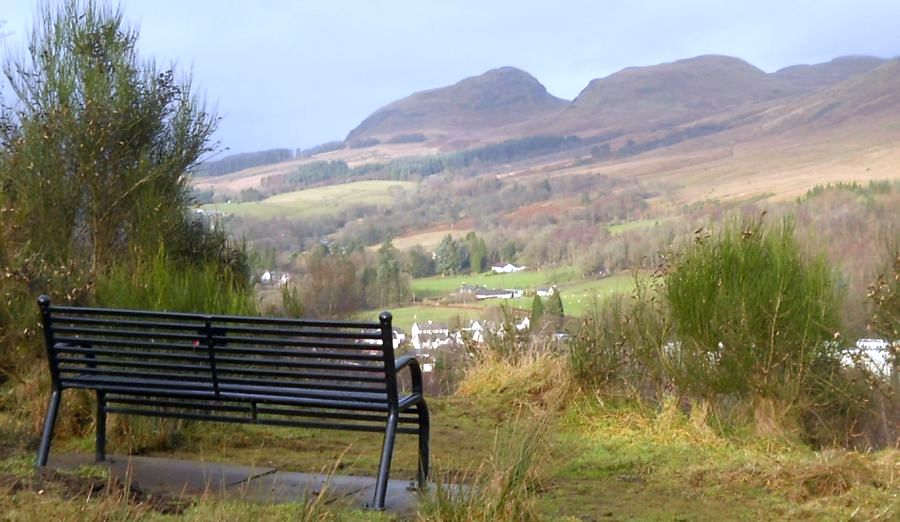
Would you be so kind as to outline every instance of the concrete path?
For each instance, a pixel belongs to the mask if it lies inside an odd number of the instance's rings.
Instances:
[[[271,467],[254,467],[210,462],[151,457],[111,455],[104,464],[109,468],[110,476],[124,483],[128,483],[147,493],[174,497],[212,495],[219,497],[235,497],[257,502],[278,503],[297,501],[312,495],[319,495],[324,489],[328,504],[336,503],[362,508],[371,504],[374,494],[375,478],[338,475],[329,476],[320,474],[281,471]],[[415,515],[419,497],[409,481],[389,480],[386,502],[386,511],[405,517]],[[74,469],[86,465],[97,465],[90,454],[63,454],[50,457],[48,465],[53,469]]]

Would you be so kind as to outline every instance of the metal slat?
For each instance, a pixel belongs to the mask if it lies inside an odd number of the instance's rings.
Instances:
[[[215,345],[216,358],[218,359],[219,354],[230,355],[262,355],[287,358],[307,358],[330,359],[352,361],[359,361],[378,362],[383,361],[383,357],[376,355],[346,353],[326,351],[294,351],[274,350],[262,348],[249,348]],[[247,362],[251,362],[256,359],[247,358]]]
[[[186,413],[151,411],[137,409],[119,408],[109,408],[106,412],[134,415],[186,419],[191,420],[205,420],[243,424],[254,424],[317,429],[326,429],[383,433],[385,429],[384,424],[371,425],[359,424],[320,423],[289,421],[278,419],[256,419],[230,416],[200,415]],[[407,434],[418,434],[417,429],[413,428],[398,427],[397,432]]]
[[[242,375],[257,377],[278,377],[298,379],[313,380],[343,381],[354,382],[379,383],[384,384],[385,378],[368,375],[353,375],[329,373],[310,373],[306,372],[302,373],[280,370],[270,370],[248,367],[246,365],[234,366],[221,364],[221,360],[218,359],[217,372],[221,374],[226,374],[244,376]]]
[[[318,389],[332,391],[345,391],[365,393],[385,393],[384,387],[379,388],[375,387],[353,386],[331,382],[307,382],[295,380],[278,380],[274,379],[264,381],[266,385],[281,388],[306,389]],[[221,372],[219,372],[219,382],[234,385],[257,385],[261,381],[255,380],[223,377]]]
[[[286,346],[310,348],[326,348],[333,349],[382,351],[383,344],[366,344],[340,343],[324,341],[314,341],[284,338],[243,337],[224,336],[218,333],[212,337],[218,346],[232,345],[235,344],[281,346]]]
[[[188,383],[184,381],[170,380],[140,379],[140,381],[132,380],[124,381],[85,377],[61,377],[60,381],[63,387],[70,388],[76,388],[99,389],[107,391],[119,391],[136,395],[152,394],[149,391],[159,390],[164,392],[168,390],[183,392],[187,391],[212,392],[212,384],[200,382]],[[212,397],[216,396],[211,392]]]
[[[92,355],[99,355],[134,358],[160,359],[182,361],[187,361],[208,362],[208,357],[205,355],[196,355],[192,354],[160,351],[158,352],[150,352],[127,350],[116,350],[74,347],[70,346],[58,346],[53,349],[57,353],[66,353]],[[84,361],[91,361],[85,357]]]
[[[101,368],[79,367],[75,368],[69,367],[60,367],[59,369],[61,374],[75,374],[75,376],[83,376],[86,374],[94,378],[98,378],[106,376],[117,377],[131,377],[139,380],[150,379],[158,379],[171,380],[174,382],[182,381],[187,378],[194,380],[201,379],[207,379],[211,382],[210,372],[207,368],[202,374],[197,372],[174,374],[170,374],[158,372],[150,372],[138,373],[121,370],[113,370],[106,368]],[[71,377],[62,375],[63,380]]]
[[[290,336],[303,337],[336,338],[355,339],[363,340],[368,339],[372,339],[376,340],[381,339],[381,335],[380,331],[365,332],[356,332],[342,331],[335,329],[308,329],[304,330],[294,329],[286,329],[279,327],[278,329],[249,327],[243,326],[216,326],[230,333],[243,334],[254,334],[265,336],[292,337]]]
[[[217,364],[238,364],[242,365],[251,364],[261,366],[273,366],[289,368],[295,368],[325,370],[343,372],[376,372],[384,374],[385,370],[383,365],[357,365],[326,363],[316,363],[285,360],[250,359],[235,357],[217,356],[216,359]]]
[[[57,357],[57,361],[61,364],[70,364],[89,365],[123,368],[136,368],[162,370],[193,370],[209,372],[209,365],[189,365],[169,364],[140,361],[113,359],[80,357],[82,358]]]
[[[141,341],[133,341],[113,339],[89,338],[55,337],[57,343],[54,348],[69,343],[76,345],[85,346],[97,345],[100,346],[117,346],[131,348],[142,348],[161,349],[177,351],[182,351],[203,350],[202,345],[196,346],[192,344],[185,345],[181,344],[165,343],[157,343]]]
[[[67,317],[59,317],[53,316],[54,323],[67,323],[71,325],[77,325],[82,324],[96,326],[133,327],[150,328],[164,330],[186,330],[195,331],[204,327],[204,323],[201,320],[196,323],[188,323],[143,321],[122,319],[117,319],[73,316]]]
[[[381,324],[376,322],[372,323],[366,322],[344,321],[324,321],[281,318],[240,316],[218,316],[211,316],[215,326],[220,326],[226,328],[231,324],[259,324],[270,325],[274,327],[292,326],[301,327],[313,327],[358,329],[381,330]]]
[[[166,339],[185,340],[189,341],[200,340],[201,333],[191,334],[172,332],[163,332],[147,330],[125,330],[111,329],[107,330],[92,328],[77,327],[55,326],[54,330],[59,333],[85,335],[96,335],[105,337],[117,337],[153,339]],[[202,329],[197,330],[199,333]]]
[[[188,313],[166,312],[160,312],[141,310],[119,309],[50,305],[48,310],[55,315],[58,315],[55,320],[65,320],[66,314],[77,315],[100,316],[125,317],[141,317],[165,319],[190,320],[198,321],[202,323],[205,319],[206,315]]]
[[[216,401],[194,402],[176,402],[161,400],[144,399],[112,398],[107,396],[106,404],[122,404],[136,406],[152,406],[164,408],[194,409],[209,410],[216,410],[249,413],[251,412],[251,407],[249,403],[243,403],[239,406],[217,403]]]
[[[254,402],[264,404],[272,404],[293,405],[309,407],[315,407],[327,409],[378,412],[388,411],[387,402],[366,402],[329,400],[313,398],[293,397],[261,394],[243,393],[236,391],[226,391],[222,390],[219,399],[224,401],[247,402]]]
[[[277,387],[261,385],[245,385],[227,384],[220,381],[219,390],[220,394],[223,398],[229,394],[245,394],[249,396],[262,396],[267,397],[307,399],[334,401],[341,403],[355,403],[378,404],[387,403],[386,393],[368,392],[343,393],[339,391],[304,388],[297,388]]]

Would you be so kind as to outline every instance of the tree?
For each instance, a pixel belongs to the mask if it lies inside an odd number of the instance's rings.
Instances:
[[[559,290],[555,289],[547,299],[546,305],[544,309],[545,315],[560,318],[564,316],[564,311]]]
[[[471,274],[477,274],[485,271],[487,260],[487,248],[483,239],[478,237],[473,230],[466,235],[466,243],[469,259],[469,266]]]
[[[541,319],[544,314],[544,306],[542,301],[539,295],[535,294],[531,307],[531,315],[530,322],[533,328],[537,328],[538,321]]]
[[[407,271],[413,278],[425,277],[434,275],[435,271],[435,264],[432,258],[420,245],[416,245],[409,250],[406,255],[407,259],[406,265]]]
[[[210,148],[210,139],[218,120],[191,91],[190,79],[179,81],[173,70],[159,70],[153,62],[140,62],[136,50],[137,32],[123,23],[121,12],[98,4],[95,0],[68,0],[60,8],[43,7],[23,59],[8,61],[3,67],[16,103],[0,114],[0,203],[10,211],[2,220],[9,244],[21,245],[20,257],[35,260],[46,267],[77,266],[92,278],[136,251],[154,251],[183,237],[189,222],[185,214],[190,202],[187,174]]]
[[[399,253],[389,240],[383,243],[379,249],[376,263],[374,279],[371,283],[370,295],[372,296],[371,304],[381,307],[401,303],[409,297],[410,291],[408,275],[402,272]]]
[[[462,245],[455,241],[451,235],[447,234],[435,252],[435,268],[437,272],[443,275],[452,275],[461,273],[468,263],[469,254],[467,249]]]
[[[301,289],[300,301],[304,304],[306,312],[315,317],[343,317],[360,308],[362,301],[359,282],[356,276],[356,266],[349,255],[342,253],[331,253],[324,245],[313,249],[306,257],[306,274]]]

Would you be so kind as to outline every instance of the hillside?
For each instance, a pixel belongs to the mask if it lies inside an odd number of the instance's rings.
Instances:
[[[421,133],[431,140],[439,138],[459,139],[474,137],[510,124],[531,120],[560,110],[566,106],[567,102],[553,96],[530,74],[512,67],[503,67],[488,71],[478,76],[467,78],[450,86],[419,92],[394,102],[376,111],[348,134],[347,142],[372,138],[388,141],[404,134]]]
[[[788,129],[805,133],[824,130],[834,131],[847,130],[855,133],[870,134],[881,129],[895,129],[900,121],[900,59],[892,59],[873,69],[806,96],[790,104],[784,104],[771,111],[764,126],[770,129]]]
[[[790,87],[805,91],[811,91],[831,86],[853,77],[867,72],[885,63],[885,59],[869,56],[846,56],[836,58],[828,62],[809,65],[797,65],[786,67],[771,74]]]
[[[630,67],[606,77],[592,80],[567,109],[554,118],[538,125],[545,128],[549,127],[560,133],[622,133],[658,130],[726,111],[731,111],[758,102],[774,99],[792,93],[780,80],[739,59],[722,56],[701,56],[694,58],[646,67]]]
[[[427,142],[392,144],[389,137],[375,146],[345,149],[194,182],[196,187],[228,195],[249,187],[259,187],[266,177],[289,174],[308,162],[342,160],[351,166],[373,166],[355,180],[399,179],[419,183],[388,219],[374,215],[360,218],[357,223],[332,223],[321,229],[333,234],[352,225],[357,231],[373,227],[407,247],[417,243],[432,246],[448,232],[484,231],[485,222],[508,231],[550,222],[571,226],[574,213],[589,211],[606,219],[644,219],[642,212],[627,214],[616,191],[635,191],[628,201],[645,200],[654,218],[676,212],[680,205],[709,201],[735,201],[759,198],[783,200],[800,196],[814,186],[829,183],[898,179],[900,128],[900,61],[848,56],[813,66],[800,66],[769,74],[739,59],[719,56],[704,56],[655,66],[630,68],[591,82],[571,104],[552,97],[531,75],[512,68],[497,69],[448,87],[418,93],[393,103],[373,114],[350,134],[351,139],[393,136],[397,133],[428,133]],[[562,136],[572,133],[583,137],[569,148],[518,155],[490,164],[479,156],[459,166],[449,160],[447,149],[479,150],[472,142],[503,142],[513,136]],[[402,160],[405,171],[375,168],[397,159]],[[442,169],[432,167],[443,160]]]

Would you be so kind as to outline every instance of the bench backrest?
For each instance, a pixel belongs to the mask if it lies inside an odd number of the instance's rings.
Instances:
[[[50,305],[49,299],[40,301],[52,380],[57,387],[95,389],[121,398],[126,406],[130,397],[144,397],[133,402],[135,406],[158,400],[160,407],[175,399],[174,405],[208,409],[210,401],[218,402],[227,413],[231,401],[241,412],[252,406],[253,420],[259,414],[279,415],[292,409],[307,411],[306,416],[327,417],[326,411],[344,412],[332,416],[345,419],[357,412],[361,420],[367,419],[365,412],[379,412],[378,421],[398,403],[390,314],[383,312],[378,323],[320,321],[157,312]],[[312,408],[323,415],[308,413]]]

